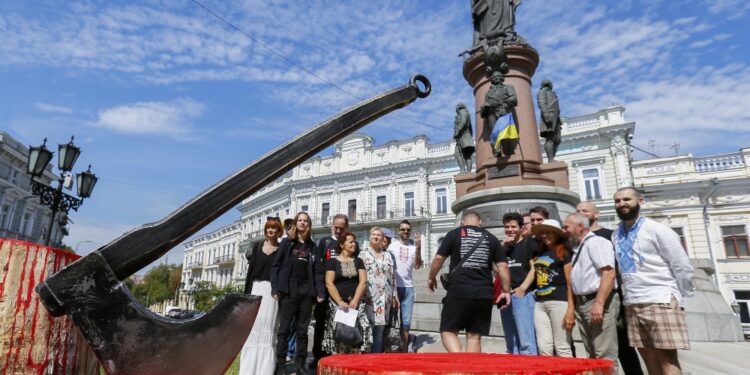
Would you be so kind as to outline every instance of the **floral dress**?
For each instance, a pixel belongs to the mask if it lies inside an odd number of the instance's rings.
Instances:
[[[367,306],[367,313],[373,325],[385,325],[387,324],[393,299],[396,295],[396,272],[395,259],[389,251],[382,251],[382,260],[378,260],[375,252],[368,247],[358,255],[364,262],[367,273],[367,292],[365,297],[365,301]]]
[[[358,323],[362,329],[363,341],[361,345],[357,346],[352,346],[335,341],[335,324],[334,320],[336,312],[339,307],[329,295],[328,302],[329,306],[326,324],[322,342],[322,348],[326,353],[336,354],[369,353],[373,342],[373,336],[371,324],[366,312],[366,305],[363,297],[358,306]],[[360,260],[346,262],[342,262],[336,257],[331,259],[327,265],[327,271],[332,271],[336,272],[337,279],[358,279],[358,270],[355,262]],[[334,263],[339,263],[339,270],[336,270]],[[339,289],[339,285],[335,286]]]

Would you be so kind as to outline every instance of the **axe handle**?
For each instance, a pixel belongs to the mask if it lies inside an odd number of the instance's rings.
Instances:
[[[105,259],[119,280],[123,280],[159,258],[168,251],[252,194],[342,138],[371,122],[395,110],[406,106],[415,101],[417,97],[423,98],[429,95],[431,88],[429,80],[421,75],[415,75],[408,84],[364,101],[348,109],[308,130],[287,143],[269,152],[259,160],[248,165],[209,188],[160,221],[144,225],[125,234],[97,250]],[[424,84],[424,90],[418,86],[417,82]]]

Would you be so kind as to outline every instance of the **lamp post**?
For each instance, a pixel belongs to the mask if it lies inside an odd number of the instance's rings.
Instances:
[[[41,146],[29,147],[27,171],[31,176],[32,195],[39,196],[41,203],[51,208],[51,216],[45,240],[45,245],[49,245],[56,214],[61,211],[67,214],[70,209],[77,211],[84,199],[90,197],[98,178],[90,171],[90,164],[87,171],[76,174],[77,192],[78,198],[72,196],[62,192],[66,179],[80,154],[80,148],[73,144],[74,136],[67,144],[60,144],[58,150],[58,168],[61,172],[56,189],[33,179],[43,174],[54,154],[46,146],[46,138]]]

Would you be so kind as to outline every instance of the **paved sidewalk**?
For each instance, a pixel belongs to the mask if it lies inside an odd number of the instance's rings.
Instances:
[[[750,342],[728,343],[698,342],[691,342],[692,350],[679,351],[679,358],[684,375],[708,375],[712,374],[733,375],[750,374]],[[412,331],[411,333],[417,335],[417,352],[445,352],[439,334],[434,332],[420,332]],[[506,349],[504,338],[498,337],[484,337],[482,341],[482,351],[490,353],[505,353]],[[579,357],[587,355],[582,343],[576,342],[576,352]]]

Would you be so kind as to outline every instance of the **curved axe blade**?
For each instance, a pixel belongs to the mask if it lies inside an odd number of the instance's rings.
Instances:
[[[251,330],[259,305],[258,297],[234,295],[228,297],[209,314],[189,322],[179,322],[158,317],[139,304],[119,281],[124,279],[156,260],[179,243],[252,194],[343,137],[384,115],[429,95],[431,87],[427,77],[417,75],[406,85],[364,101],[312,128],[211,187],[160,221],[139,227],[62,269],[35,287],[41,301],[54,317],[68,313],[109,374],[206,373],[221,373],[215,370],[229,365]],[[146,363],[154,366],[151,371],[137,363]],[[177,362],[183,361],[193,367],[187,368]],[[418,86],[417,82],[424,84],[424,90]]]

